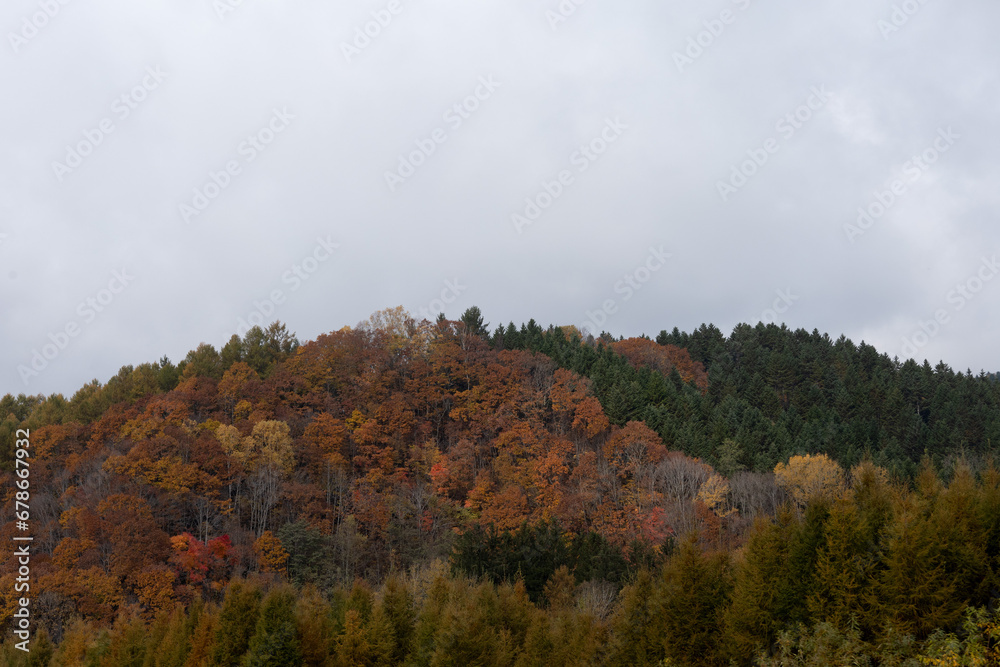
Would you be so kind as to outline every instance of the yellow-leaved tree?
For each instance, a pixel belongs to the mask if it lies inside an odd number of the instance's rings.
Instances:
[[[729,482],[723,477],[717,473],[713,473],[701,486],[697,494],[697,499],[707,506],[711,511],[721,518],[727,517],[737,512],[736,508],[731,507],[729,501]]]
[[[422,326],[401,306],[384,309],[373,313],[368,320],[360,324],[359,328],[375,336],[383,336],[385,348],[391,355],[396,356],[404,351],[409,347],[415,352],[422,354],[427,352],[428,346],[433,333],[432,326]]]
[[[249,436],[241,438],[237,428],[224,425],[217,428],[215,434],[225,452],[243,468],[250,493],[251,529],[259,538],[266,529],[270,510],[277,504],[281,482],[294,468],[294,456],[289,426],[285,422],[273,420],[265,420],[257,423]]]
[[[254,550],[258,560],[258,564],[262,572],[269,572],[286,573],[286,563],[290,554],[283,547],[280,541],[271,531],[267,530],[254,542]]]
[[[837,463],[824,454],[808,455],[792,456],[787,463],[778,463],[774,470],[777,484],[787,492],[799,507],[804,507],[809,500],[816,498],[834,499],[845,489],[844,472]]]

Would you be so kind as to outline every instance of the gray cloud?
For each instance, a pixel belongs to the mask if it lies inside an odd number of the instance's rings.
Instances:
[[[552,27],[560,2],[275,2],[244,0],[219,17],[219,1],[143,2],[11,0],[0,13],[0,70],[7,102],[0,110],[0,301],[0,392],[72,393],[84,382],[166,354],[176,361],[202,341],[221,346],[278,289],[284,299],[271,312],[304,339],[363,320],[376,309],[402,304],[416,314],[440,298],[448,280],[464,286],[445,307],[450,318],[476,303],[494,326],[511,320],[582,324],[609,299],[616,305],[603,327],[619,336],[714,323],[727,332],[739,321],[770,319],[868,342],[895,356],[943,309],[949,319],[910,354],[962,368],[1000,370],[995,344],[1000,281],[986,281],[959,309],[955,295],[1000,248],[996,231],[998,166],[997,3],[848,2],[796,5],[757,2],[584,2]],[[844,228],[902,177],[907,187],[852,243]],[[520,234],[511,220],[565,171],[573,178]],[[907,164],[948,128],[960,137],[915,179],[905,179]],[[314,255],[320,237],[340,246],[302,279],[288,273]],[[643,278],[650,247],[662,248],[672,256],[635,290],[622,280]],[[399,169],[400,157],[420,164],[392,192],[384,175]],[[29,367],[35,351],[57,353],[25,384],[17,367]],[[734,167],[753,174],[723,201],[718,183],[731,182]],[[610,118],[628,127],[606,148],[597,141]],[[830,99],[799,115],[814,87],[825,87]],[[206,206],[186,222],[180,205],[194,206],[199,191]],[[69,174],[52,166],[89,149]],[[276,111],[294,116],[279,133],[270,125]],[[433,153],[410,160],[438,130]],[[586,146],[607,149],[594,159],[578,159]],[[500,85],[469,103],[489,77]],[[135,279],[108,286],[122,269]]]

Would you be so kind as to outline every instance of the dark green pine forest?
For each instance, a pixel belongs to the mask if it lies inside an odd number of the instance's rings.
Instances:
[[[866,458],[901,478],[913,479],[925,455],[940,466],[950,466],[960,455],[978,460],[991,454],[1000,434],[1000,387],[995,374],[956,372],[945,364],[893,359],[864,343],[856,345],[843,336],[835,340],[824,334],[770,325],[738,325],[728,338],[713,325],[703,325],[692,333],[660,331],[655,343],[680,347],[707,370],[708,390],[703,392],[674,373],[657,372],[649,366],[636,368],[609,346],[580,346],[551,328],[544,330],[532,321],[526,325],[498,327],[489,340],[493,349],[523,349],[541,352],[563,367],[592,379],[596,394],[612,423],[642,420],[675,448],[706,461],[725,474],[744,469],[767,473],[794,454],[825,453],[847,469]],[[727,439],[737,443],[734,451],[723,448]]]

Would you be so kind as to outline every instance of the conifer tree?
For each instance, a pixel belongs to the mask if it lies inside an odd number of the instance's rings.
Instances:
[[[731,602],[725,613],[726,638],[729,643],[731,657],[742,664],[750,664],[752,657],[761,651],[769,649],[776,640],[786,621],[780,608],[779,592],[786,584],[791,514],[785,513],[782,521],[776,522],[762,518],[757,521],[743,550],[743,559],[735,569]]]
[[[334,624],[331,615],[331,609],[313,585],[307,585],[299,594],[295,610],[295,620],[300,643],[300,651],[303,665],[310,667],[323,667],[331,653],[333,644]]]
[[[138,615],[129,618],[121,617],[110,635],[106,661],[110,664],[123,667],[142,667],[146,657],[146,643],[147,633],[144,621]]]
[[[876,555],[868,551],[864,524],[853,502],[841,501],[834,504],[825,526],[825,538],[817,557],[815,580],[808,598],[808,605],[811,616],[814,620],[829,623],[841,632],[845,632],[862,620],[869,618],[865,595],[875,578],[877,562]]]
[[[337,639],[334,657],[334,663],[337,667],[355,665],[366,665],[370,664],[372,649],[359,612],[355,609],[348,609],[345,615],[343,631]]]
[[[439,626],[434,636],[434,651],[431,657],[431,665],[452,666],[479,664],[496,664],[510,657],[511,646],[505,643],[500,633],[502,628],[490,622],[491,616],[495,618],[498,602],[494,586],[486,582],[473,588],[468,582],[458,582],[453,588]]]
[[[213,604],[208,604],[196,614],[192,612],[189,616],[189,622],[194,621],[191,633],[191,649],[183,667],[205,667],[210,664],[210,659],[213,649],[218,616],[218,608]],[[196,615],[197,620],[193,621]]]
[[[40,626],[34,637],[26,662],[27,667],[48,667],[55,651],[49,635],[44,626]]]
[[[551,635],[550,620],[546,614],[540,612],[533,615],[531,623],[526,633],[523,649],[514,667],[550,667],[554,664],[551,659],[555,648],[555,644]]]
[[[166,638],[167,632],[173,616],[169,610],[162,610],[154,619],[147,629],[145,641],[145,645],[147,656],[145,664],[152,667],[157,664],[155,657],[161,649]]]
[[[255,632],[249,643],[248,651],[241,664],[247,667],[281,667],[287,665],[301,665],[302,661],[294,614],[296,594],[291,587],[283,586],[272,590],[263,601]]]
[[[192,636],[202,609],[204,605],[200,597],[196,597],[187,613],[178,605],[169,617],[169,623],[166,627],[163,639],[155,650],[155,667],[183,667],[192,648]]]
[[[728,568],[728,554],[722,553],[706,556],[702,552],[693,533],[665,565],[656,597],[657,625],[661,627],[666,654],[681,665],[704,665],[725,664],[721,643],[723,612],[728,600],[730,586]]]
[[[393,664],[391,656],[394,640],[391,627],[380,609],[376,609],[367,623],[363,620],[361,615],[357,609],[351,608],[346,610],[343,633],[337,638],[333,664],[342,667],[364,666],[369,667],[381,667]]]
[[[543,596],[551,611],[560,611],[569,608],[573,602],[573,594],[576,586],[576,582],[566,566],[562,564],[553,574],[545,585],[543,591]]]
[[[425,593],[425,598],[419,609],[411,643],[410,660],[416,664],[425,665],[429,663],[435,649],[435,633],[442,623],[454,580],[450,581],[440,574],[435,576]]]
[[[487,339],[489,335],[489,323],[484,323],[482,314],[480,310],[477,306],[470,306],[462,315],[460,319],[464,326],[467,333]]]
[[[985,491],[977,482],[966,460],[960,459],[956,465],[952,478],[935,505],[930,520],[942,548],[947,567],[954,577],[957,598],[975,606],[984,606],[989,602],[997,581],[995,571],[990,565],[990,556],[987,549],[989,538],[978,508]]]
[[[802,522],[794,525],[789,538],[789,549],[786,574],[778,591],[777,607],[779,615],[789,623],[809,623],[807,600],[808,596],[813,589],[817,558],[821,546],[824,542],[824,531],[829,512],[829,506],[825,500],[817,497],[806,508]]]
[[[261,592],[256,586],[246,582],[236,581],[230,585],[218,617],[214,643],[209,664],[213,667],[234,667],[239,664],[248,647],[257,625],[260,611]]]
[[[621,602],[611,621],[612,637],[608,652],[609,664],[642,666],[659,664],[665,656],[664,643],[664,635],[660,620],[660,611],[655,606],[653,577],[646,569],[638,572],[633,583],[625,587],[621,593]]]
[[[948,568],[941,544],[933,526],[922,513],[914,498],[906,498],[897,512],[895,520],[887,531],[885,565],[876,587],[868,592],[874,606],[881,604],[885,618],[902,632],[915,634],[922,638],[938,628],[947,627],[957,620],[965,604],[956,594],[956,580]]]
[[[395,664],[401,664],[410,651],[411,639],[414,631],[415,615],[413,597],[398,576],[392,575],[384,585],[380,603],[381,613],[387,620],[392,629],[393,646],[391,654],[392,659]]]

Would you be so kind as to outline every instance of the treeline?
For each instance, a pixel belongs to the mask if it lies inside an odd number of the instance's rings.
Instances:
[[[691,333],[660,331],[655,350],[645,337],[618,342],[606,334],[589,344],[577,344],[575,327],[541,327],[532,320],[518,327],[511,323],[489,334],[475,306],[462,317],[464,330],[485,339],[493,350],[516,349],[541,352],[560,365],[592,380],[594,392],[612,423],[622,425],[631,420],[642,420],[676,449],[706,461],[726,476],[738,470],[765,472],[795,453],[825,453],[848,467],[867,457],[896,474],[913,478],[925,453],[945,468],[957,455],[980,456],[990,452],[1000,437],[1000,385],[997,373],[958,373],[940,361],[936,366],[894,359],[864,343],[857,345],[843,336],[834,341],[828,335],[769,324],[738,325],[728,338],[712,325],[703,325]],[[255,327],[242,339],[235,335],[220,351],[203,343],[176,366],[165,357],[158,362],[125,367],[104,386],[95,380],[66,401],[62,396],[6,396],[0,400],[0,415],[16,417],[0,423],[0,462],[10,464],[14,422],[39,424],[95,421],[110,405],[175,388],[184,373],[220,380],[233,364],[241,360],[265,378],[300,345],[282,324],[274,324],[265,331]],[[738,447],[726,454],[727,439]]]

